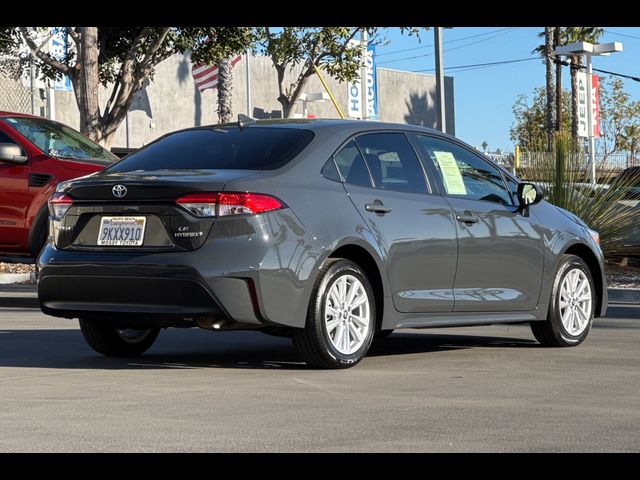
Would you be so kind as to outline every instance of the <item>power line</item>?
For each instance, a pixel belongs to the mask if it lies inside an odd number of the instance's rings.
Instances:
[[[526,62],[524,61],[540,60],[539,56],[534,58],[528,57],[530,58],[517,59],[491,62],[475,64],[461,65],[455,66],[445,67],[445,70],[470,69],[470,68],[483,67],[494,66],[513,63]],[[419,70],[415,70],[415,72],[432,72],[436,69],[421,69]]]
[[[462,45],[450,48],[444,49],[443,52],[447,52],[459,49],[478,44],[483,42],[488,41],[499,36],[510,33],[521,27],[512,27],[507,31],[503,31],[494,35],[490,37],[479,40]],[[424,54],[408,57],[401,58],[399,59],[395,59],[383,62],[379,62],[380,65],[384,65],[413,59],[426,57],[434,55],[434,53],[428,53]]]
[[[471,70],[496,66],[515,63],[537,60],[541,60],[541,57],[528,57],[530,58],[515,59],[509,60],[488,62],[475,64],[462,65],[447,67],[445,67],[445,70],[455,70],[455,73],[458,73]],[[592,67],[592,70],[597,72],[628,79],[638,82],[640,82],[640,77]],[[572,66],[569,62],[562,60],[555,60],[553,61],[558,62],[565,66]],[[414,72],[432,72],[436,69],[420,69],[418,70],[414,70]],[[583,65],[576,65],[575,67],[585,70],[588,68]]]
[[[640,82],[640,77],[630,75],[617,72],[607,71],[609,70],[599,69],[592,66],[592,70],[610,75],[628,79],[638,82]],[[556,63],[559,63],[565,66],[571,66],[570,62],[565,61],[561,60],[555,60]],[[574,67],[585,71],[588,67],[584,65],[575,65]]]
[[[444,41],[443,44],[453,43],[473,38],[489,35],[506,30],[511,30],[517,27],[506,27],[504,28],[482,33],[454,39]],[[410,51],[418,50],[426,48],[433,47],[434,44],[426,44],[421,46],[404,49],[378,54],[375,55],[378,57],[397,54],[398,53],[402,53]]]
[[[607,29],[605,29],[605,32],[615,35],[640,40],[640,37],[622,33],[614,31]]]

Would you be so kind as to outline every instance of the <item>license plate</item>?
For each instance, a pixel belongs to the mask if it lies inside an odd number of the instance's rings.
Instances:
[[[143,244],[146,221],[146,217],[134,217],[119,216],[115,217],[101,217],[100,230],[97,243],[100,246],[140,246]]]

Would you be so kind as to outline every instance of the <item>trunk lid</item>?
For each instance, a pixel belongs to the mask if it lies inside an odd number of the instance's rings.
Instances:
[[[239,170],[163,170],[155,171],[116,173],[102,172],[73,181],[65,182],[60,189],[73,200],[73,204],[61,219],[52,218],[52,230],[56,246],[61,249],[98,251],[137,252],[194,250],[204,244],[215,219],[197,217],[175,203],[177,198],[191,193],[223,191],[226,183],[256,173],[255,171]],[[127,240],[135,240],[126,245],[125,236]],[[139,233],[136,228],[143,228]]]

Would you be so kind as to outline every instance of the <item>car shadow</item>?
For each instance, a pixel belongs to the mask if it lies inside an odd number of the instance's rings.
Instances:
[[[94,352],[87,346],[78,329],[46,330],[6,330],[0,330],[0,367],[29,368],[96,369],[120,370],[125,369],[216,368],[305,370],[309,368],[299,357],[288,338],[273,337],[257,332],[209,332],[193,329],[172,329],[162,332],[153,347],[144,355],[126,358],[105,357]],[[368,357],[416,354],[428,354],[460,349],[484,347],[517,348],[539,346],[532,340],[484,336],[413,333],[395,333],[386,339],[373,341]]]

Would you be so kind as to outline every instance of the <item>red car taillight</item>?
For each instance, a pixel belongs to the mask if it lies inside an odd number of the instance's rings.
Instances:
[[[48,201],[48,206],[50,214],[57,220],[61,219],[65,215],[68,210],[73,204],[73,199],[67,195],[61,192],[57,192],[52,194]]]
[[[257,214],[284,208],[287,206],[275,197],[263,194],[236,192],[222,192],[220,193],[204,193],[190,194],[177,199],[176,203],[186,209],[195,216],[202,217],[206,217],[225,216],[243,214]]]

